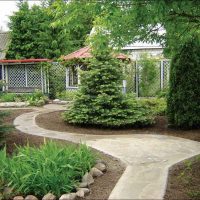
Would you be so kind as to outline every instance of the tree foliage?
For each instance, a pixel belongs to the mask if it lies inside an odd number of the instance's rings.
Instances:
[[[68,47],[68,43],[64,41],[68,41],[68,34],[66,33],[64,28],[60,26],[55,28],[51,26],[53,20],[53,16],[49,14],[48,10],[49,8],[42,7],[34,5],[32,8],[29,8],[28,4],[25,0],[25,2],[18,4],[19,10],[14,15],[10,17],[11,41],[7,54],[7,58],[17,59],[20,58],[56,58],[60,56],[66,52]]]
[[[100,27],[107,31],[107,35],[110,39],[112,46],[122,47],[133,42],[138,40],[145,41],[154,41],[161,42],[166,48],[167,52],[172,53],[179,45],[185,41],[195,33],[199,33],[200,22],[200,18],[199,13],[200,13],[199,0],[181,0],[139,0],[128,0],[124,1],[120,0],[112,1],[103,1],[105,5],[103,11],[95,20],[95,26]]]
[[[184,44],[172,59],[170,79],[170,84],[168,102],[168,113],[169,123],[174,126],[182,128],[186,128],[199,127],[200,125],[200,66],[200,39],[199,35],[195,36]]]

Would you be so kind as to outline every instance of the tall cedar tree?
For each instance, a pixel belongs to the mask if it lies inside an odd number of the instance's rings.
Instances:
[[[65,31],[62,27],[58,27],[54,28],[51,25],[53,18],[49,13],[48,8],[37,6],[36,5],[31,8],[29,8],[27,1],[22,3],[18,4],[19,9],[20,10],[10,17],[10,24],[9,24],[11,32],[10,34],[11,38],[11,41],[6,57],[11,59],[28,58],[57,58],[61,56],[61,55],[65,53],[68,47],[67,42],[63,42],[68,40],[68,36]]]
[[[81,73],[81,83],[80,90],[75,101],[73,106],[70,111],[66,111],[64,115],[66,121],[73,124],[90,125],[106,127],[117,127],[139,125],[146,125],[152,122],[149,111],[144,108],[137,103],[134,97],[130,98],[122,94],[122,63],[118,60],[110,56],[109,53],[103,53],[90,60],[87,66],[88,70]]]
[[[168,113],[169,123],[174,126],[182,128],[200,127],[200,39],[199,35],[194,37],[184,44],[176,54],[172,60],[170,78],[170,87],[168,101]]]

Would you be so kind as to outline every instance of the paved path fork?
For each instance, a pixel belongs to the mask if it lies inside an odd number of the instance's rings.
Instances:
[[[90,135],[78,134],[66,132],[62,132],[47,130],[37,126],[35,122],[35,117],[40,114],[51,112],[57,110],[64,110],[63,106],[49,105],[31,112],[23,114],[15,119],[14,123],[19,130],[25,133],[35,135],[46,137],[66,140],[78,143],[79,142],[84,142],[88,145],[105,153],[113,156],[119,159],[127,165],[126,170],[111,193],[109,199],[117,199],[121,200],[126,199],[163,199],[164,194],[165,192],[169,168],[174,164],[178,162],[196,155],[200,154],[200,143],[186,139],[169,136],[144,134],[120,135],[113,135],[109,136],[97,135],[94,136]]]

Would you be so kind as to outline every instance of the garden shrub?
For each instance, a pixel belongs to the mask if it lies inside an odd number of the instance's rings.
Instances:
[[[12,93],[1,93],[0,96],[0,102],[15,102],[16,94]]]
[[[68,123],[84,125],[91,125],[105,127],[115,127],[143,125],[147,125],[152,123],[152,118],[149,110],[145,107],[137,103],[136,99],[132,95],[132,97],[122,94],[122,62],[112,57],[108,54],[103,54],[98,55],[94,58],[90,59],[89,63],[87,64],[88,70],[81,73],[81,84],[74,103],[71,109],[64,114],[64,118]]]
[[[191,128],[200,126],[200,36],[195,36],[188,40],[179,50],[174,56],[172,60],[171,66],[170,77],[169,89],[168,104],[168,114],[169,124],[176,127],[183,128]]]
[[[157,92],[156,95],[157,98],[166,98],[166,100],[168,95],[169,89],[168,87],[165,88]]]
[[[151,97],[155,96],[156,93],[159,89],[160,91],[160,84],[158,80],[160,79],[159,74],[159,69],[157,66],[156,60],[152,58],[149,57],[148,54],[143,54],[142,53],[141,58],[138,62],[140,66],[139,68],[140,82],[140,87],[139,95],[145,97]]]
[[[138,99],[138,102],[142,104],[142,105],[147,107],[147,108],[151,110],[154,115],[166,115],[167,107],[167,103],[165,98],[140,98],[142,99]]]
[[[56,98],[57,98],[61,100],[70,101],[71,101],[75,100],[77,92],[77,90],[64,90],[66,91],[58,92],[57,91]]]
[[[48,97],[43,94],[42,91],[38,90],[34,90],[36,91],[33,93],[29,96],[28,96],[27,100],[31,106],[43,106],[46,102],[47,104],[48,98]]]
[[[24,147],[18,147],[16,153],[12,157],[6,156],[6,149],[0,151],[0,181],[3,181],[4,186],[8,185],[13,188],[13,195],[22,195],[35,194],[40,200],[46,193],[50,192],[58,197],[62,194],[68,193],[73,191],[77,186],[78,182],[80,182],[84,174],[91,169],[95,163],[95,156],[92,152],[87,146],[82,144],[78,146],[65,146],[51,141],[44,144],[39,147],[31,147],[28,145]]]

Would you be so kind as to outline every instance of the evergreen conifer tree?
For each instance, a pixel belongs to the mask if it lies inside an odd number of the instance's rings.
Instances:
[[[118,127],[138,125],[146,125],[151,123],[152,119],[148,110],[143,107],[139,105],[134,97],[130,98],[122,94],[122,63],[118,60],[110,55],[108,51],[104,51],[100,54],[98,54],[88,62],[87,67],[87,71],[81,73],[81,83],[80,90],[75,101],[73,106],[70,111],[66,111],[64,116],[66,121],[70,123],[76,124],[87,125],[92,125],[106,127]]]
[[[192,38],[183,45],[175,55],[172,60],[170,76],[170,82],[168,102],[168,113],[169,123],[176,127],[185,128],[200,127],[200,39],[199,35]]]

